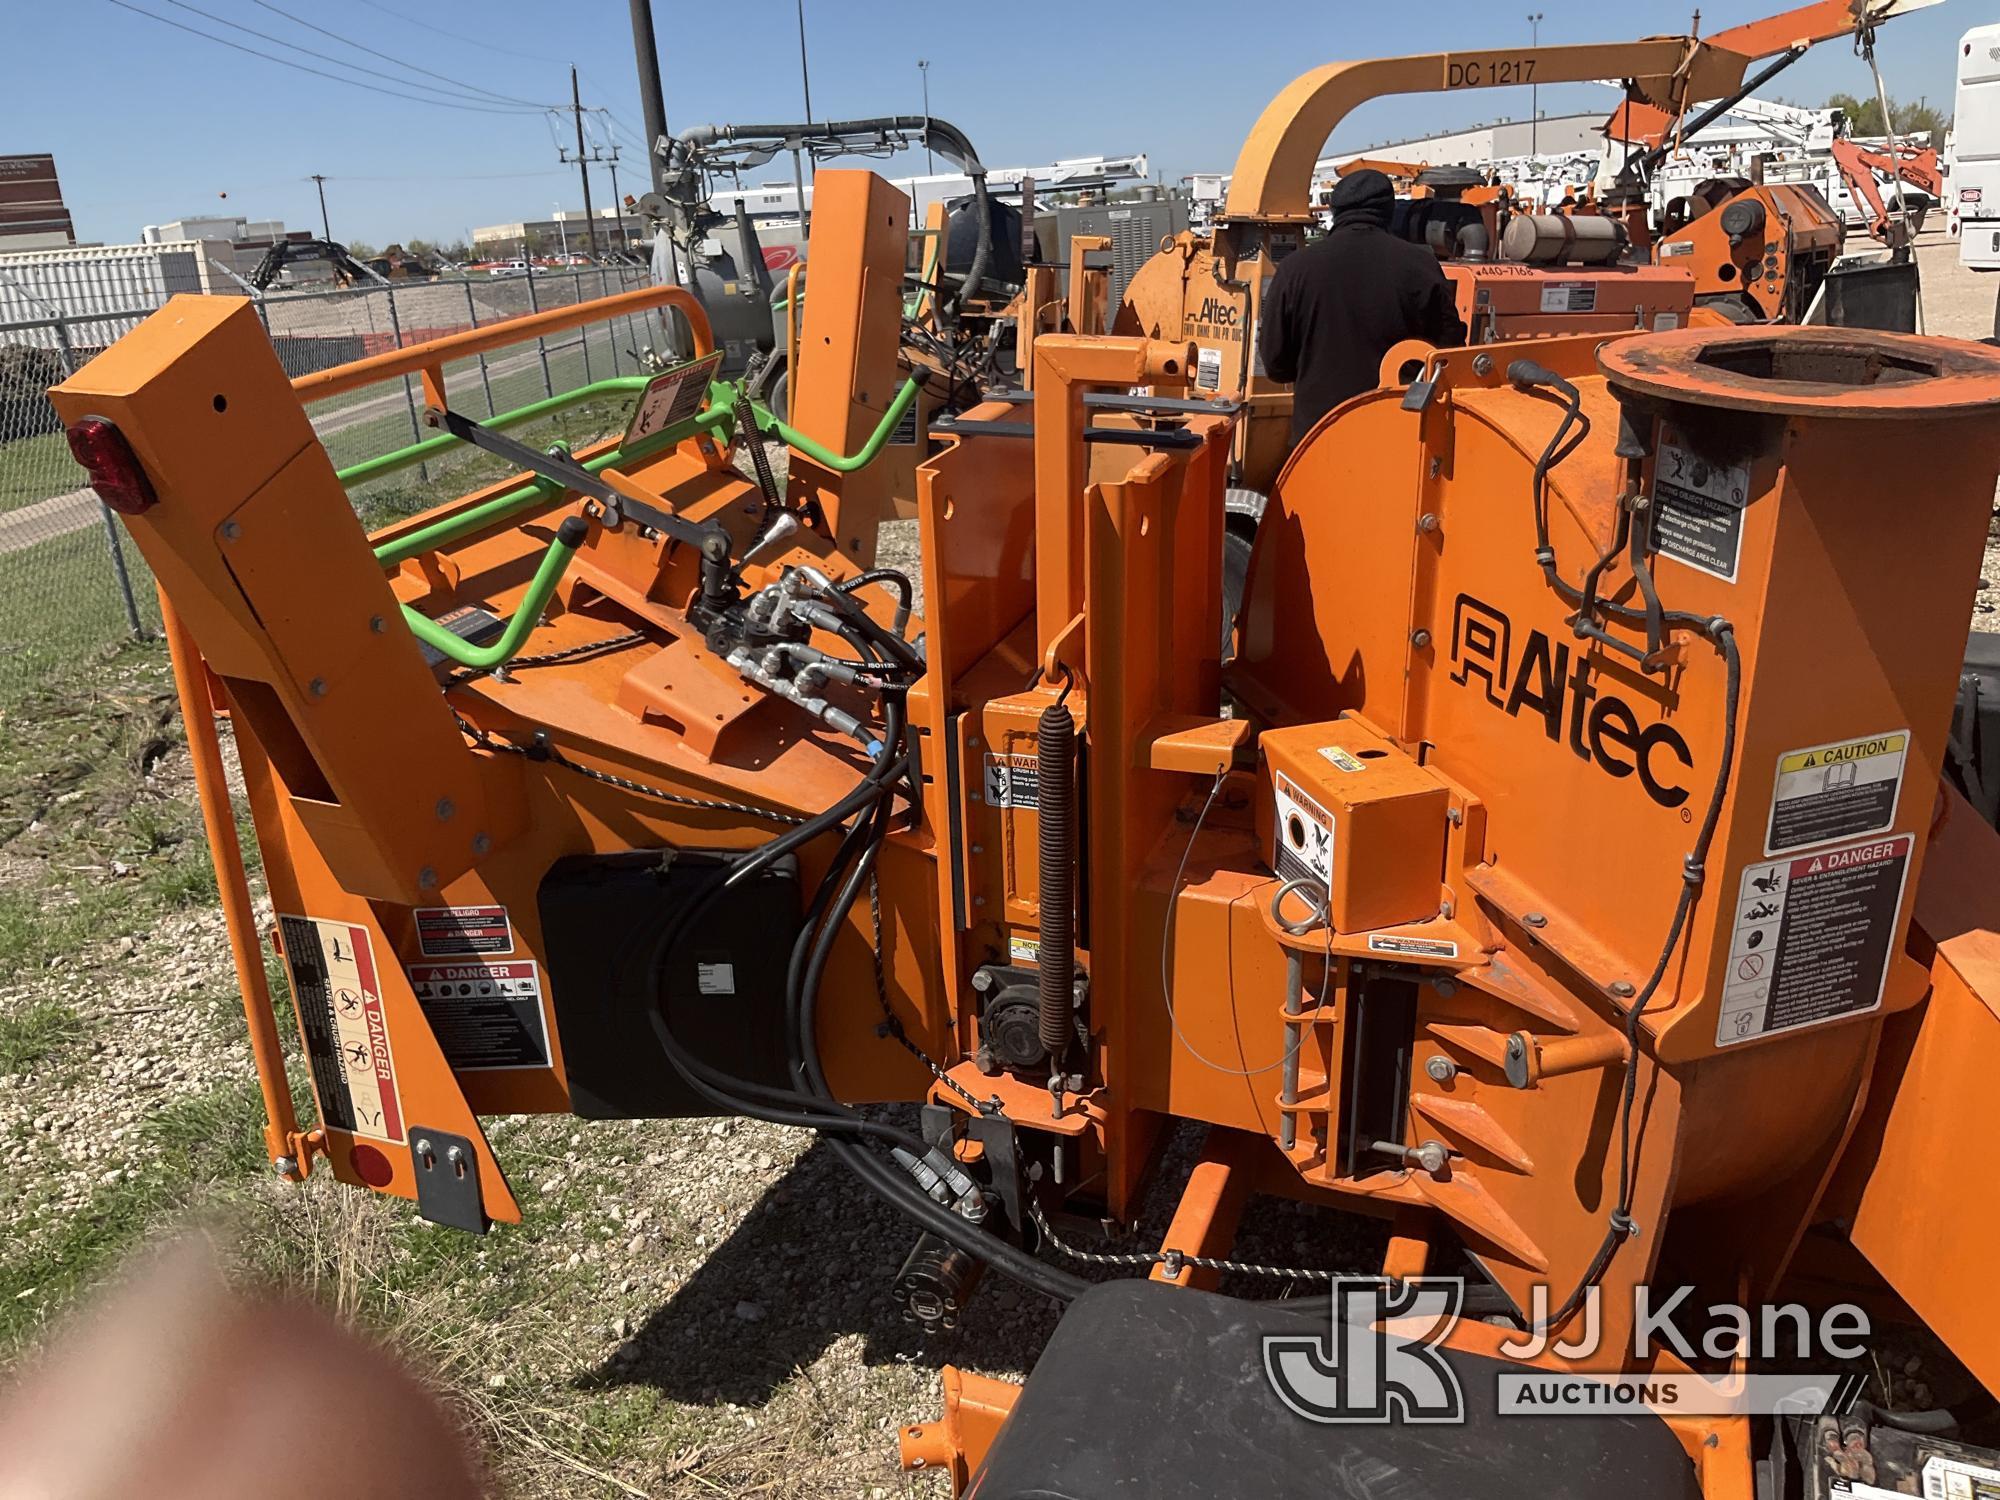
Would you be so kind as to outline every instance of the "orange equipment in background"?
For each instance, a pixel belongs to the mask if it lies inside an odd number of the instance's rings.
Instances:
[[[1239,153],[1227,200],[1211,235],[1176,235],[1131,279],[1112,324],[1116,333],[1191,341],[1197,346],[1196,393],[1244,403],[1232,454],[1232,484],[1262,502],[1291,446],[1291,389],[1263,374],[1256,348],[1263,290],[1281,258],[1299,246],[1313,218],[1309,195],[1313,162],[1334,128],[1354,107],[1381,95],[1630,77],[1640,94],[1679,109],[1689,100],[1728,93],[1740,80],[1746,59],[1687,36],[1611,45],[1533,48],[1382,59],[1327,65],[1297,77],[1266,107]],[[1502,198],[1467,171],[1448,195],[1438,190],[1404,216],[1405,232],[1436,250],[1456,290],[1460,314],[1475,342],[1685,325],[1693,308],[1693,281],[1681,270],[1626,262],[1626,241],[1616,220],[1593,214],[1502,215]]]
[[[1718,178],[1699,185],[1689,197],[1673,201],[1651,249],[1656,262],[1693,275],[1695,303],[1736,323],[1805,322],[1819,288],[1840,256],[1846,233],[1839,215],[1812,185],[1758,184],[1742,179]]]
[[[750,413],[792,449],[783,489],[736,466],[743,398],[699,361],[654,379],[625,435],[568,457],[539,453],[454,410],[454,361],[610,314],[674,305],[707,348],[706,322],[677,287],[567,308],[288,381],[248,306],[182,296],[53,392],[73,445],[160,579],[280,1172],[331,1171],[475,1232],[523,1213],[480,1116],[533,1110],[600,1119],[735,1113],[815,1129],[856,1179],[917,1221],[896,1291],[912,1321],[952,1328],[987,1267],[1073,1305],[1025,1385],[945,1370],[943,1416],[901,1429],[903,1459],[987,1500],[1236,1494],[1307,1500],[1337,1474],[1392,1475],[1414,1493],[1571,1500],[1759,1500],[1770,1432],[1730,1405],[1677,1409],[1651,1383],[1745,1374],[1736,1343],[1676,1345],[1652,1332],[1640,1294],[1753,1303],[1811,1284],[1917,1317],[1989,1394],[2000,1390],[1990,1259],[2000,1204],[1950,1181],[1987,1139],[1982,1083],[2000,1069],[2000,973],[1990,961],[2000,840],[1939,777],[2000,455],[2000,354],[1976,345],[1848,330],[1635,326],[1452,350],[1392,349],[1379,386],[1327,414],[1277,472],[1226,669],[1219,655],[1226,484],[1256,412],[1206,399],[1201,345],[1183,334],[1037,333],[1033,382],[940,423],[916,477],[922,582],[875,564],[876,527],[898,504],[870,462],[911,397],[897,362],[908,201],[870,172],[819,172],[793,425]],[[506,457],[518,475],[365,537],[300,401],[416,375],[439,437]],[[1300,1418],[1357,1399],[1335,1302],[1241,1296],[1360,1272],[1406,1284],[1430,1272],[1476,1281],[1433,1352],[1461,1391],[1455,1427]],[[1308,74],[1254,138],[1202,276],[1239,291],[1306,204],[1303,170],[1342,98],[1410,76],[1516,81],[1514,53]],[[320,1119],[298,1126],[235,848],[209,693],[230,711]],[[1668,99],[1741,63],[1672,39],[1556,52],[1563,77],[1633,71]],[[1556,1427],[1498,1409],[1500,1376],[1623,1376],[1630,1404]],[[1322,1209],[1281,1265],[1235,1259],[1238,1222],[1255,1193]],[[1105,1245],[1105,1226],[1134,1225],[1180,1126],[1206,1128],[1162,1239]],[[1363,1265],[1319,1224],[1373,1224]],[[1525,262],[1496,266],[1553,287],[1590,278]],[[1869,1443],[1870,1418],[1850,1412],[1833,1447]],[[1919,494],[1897,466],[1913,447],[1928,456]]]

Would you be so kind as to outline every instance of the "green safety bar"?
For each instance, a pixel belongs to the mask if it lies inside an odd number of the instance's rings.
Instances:
[[[517,653],[534,628],[575,554],[587,535],[588,525],[581,516],[566,517],[545,554],[527,590],[498,640],[487,646],[477,646],[406,605],[402,611],[414,634],[422,641],[462,665],[485,670],[502,666]]]
[[[406,604],[401,612],[418,638],[458,664],[479,669],[499,667],[516,654],[541,615],[588,529],[581,517],[566,519],[502,636],[490,646],[476,647]],[[559,502],[565,492],[558,482],[539,476],[485,502],[382,543],[373,550],[378,561],[388,567],[475,533],[513,515]],[[875,459],[913,403],[921,382],[913,377],[905,382],[871,435],[854,455],[837,454],[790,426],[759,403],[751,402],[752,417],[760,433],[776,433],[789,447],[836,473],[855,472]],[[581,466],[593,474],[669,447],[701,432],[734,434],[738,384],[720,381],[710,384],[709,406],[687,421],[586,459]],[[487,419],[485,426],[498,429],[519,425],[602,394],[643,392],[652,377],[613,377]],[[462,441],[448,432],[336,471],[343,485],[351,485],[414,465]]]

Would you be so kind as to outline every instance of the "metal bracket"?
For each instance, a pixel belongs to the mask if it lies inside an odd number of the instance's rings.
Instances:
[[[484,1210],[476,1150],[469,1139],[449,1132],[412,1125],[409,1133],[419,1215],[431,1222],[483,1236],[491,1225]]]

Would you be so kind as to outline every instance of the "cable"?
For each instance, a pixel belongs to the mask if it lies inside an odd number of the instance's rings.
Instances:
[[[216,23],[334,65],[408,87],[413,86],[409,80],[358,64],[354,64],[283,39],[244,24],[202,9],[186,0],[163,0],[168,4]],[[510,112],[522,112],[547,108],[530,101],[520,101],[518,107],[509,105]],[[454,83],[462,96],[477,104],[486,103]],[[439,102],[457,102],[452,99]]]
[[[1160,948],[1161,999],[1177,1042],[1197,1061],[1226,1077],[1247,1078],[1256,1077],[1287,1065],[1299,1050],[1304,1027],[1291,1027],[1283,1054],[1271,1063],[1253,1068],[1238,1068],[1214,1061],[1194,1046],[1181,1027],[1174,1005],[1170,968],[1172,935],[1189,858],[1227,775],[1228,767],[1219,769],[1192,828],[1170,886]],[[1317,1004],[1324,1008],[1333,966],[1332,928],[1323,903],[1317,914],[1327,940]],[[1280,900],[1290,884],[1278,890]]]
[[[438,80],[459,91],[485,97],[493,101],[539,109],[545,107],[536,101],[496,93],[471,84],[463,84],[447,75],[412,64],[351,39],[283,9],[269,0],[251,0],[258,6],[335,41],[388,62],[397,67]]]
[[[500,54],[545,64],[549,60],[546,55],[529,54],[447,30],[391,9],[375,0],[359,0],[365,5],[408,25],[415,26],[445,37]]]
[[[524,114],[518,110],[487,107],[406,93],[338,75],[249,47],[144,9],[126,0],[105,0],[110,4],[209,41],[285,67],[372,92],[417,103],[489,114]]]
[[[1736,756],[1742,664],[1732,622],[1723,617],[1662,610],[1651,614],[1593,596],[1595,588],[1580,588],[1562,577],[1550,539],[1547,512],[1547,476],[1588,434],[1590,423],[1581,410],[1581,394],[1573,384],[1530,360],[1520,359],[1508,365],[1508,380],[1529,390],[1551,387],[1565,404],[1564,415],[1536,463],[1530,485],[1537,537],[1535,557],[1551,590],[1574,607],[1593,610],[1629,626],[1681,628],[1708,639],[1722,657],[1725,670],[1723,737],[1714,784],[1696,837],[1682,864],[1682,885],[1661,951],[1646,981],[1627,1007],[1624,1024],[1626,1055],[1619,1114],[1619,1189],[1617,1202],[1607,1217],[1606,1234],[1573,1291],[1554,1312],[1535,1326],[1534,1333],[1546,1333],[1560,1326],[1573,1314],[1607,1270],[1618,1249],[1639,1230],[1631,1215],[1633,1180],[1632,1116],[1636,1103],[1641,1019],[1664,979],[1706,877],[1706,859],[1716,831]],[[1636,559],[1639,538],[1632,538]]]

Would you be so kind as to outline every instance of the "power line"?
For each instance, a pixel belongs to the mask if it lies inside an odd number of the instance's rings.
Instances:
[[[442,36],[500,54],[544,64],[548,60],[545,56],[521,52],[447,30],[394,10],[374,0],[360,0],[360,3],[407,24],[416,26]]]
[[[422,87],[409,80],[361,65],[349,62],[289,41],[203,9],[184,0],[164,0],[167,4],[209,20],[309,57],[313,57],[341,68],[379,78],[404,87]],[[485,104],[478,96],[459,90],[461,98],[476,104]],[[522,100],[521,109],[538,109],[547,107]],[[443,102],[459,102],[448,98]]]
[[[449,76],[409,63],[328,29],[283,9],[267,0],[252,0],[258,6],[339,43],[381,59],[397,67],[435,79],[459,89],[502,103],[539,108],[544,107],[535,101],[497,93],[475,85],[463,84]]]
[[[484,106],[398,91],[335,74],[252,48],[144,9],[126,0],[106,0],[110,4],[209,41],[285,67],[372,92],[421,104],[491,114],[522,115],[528,111]]]

